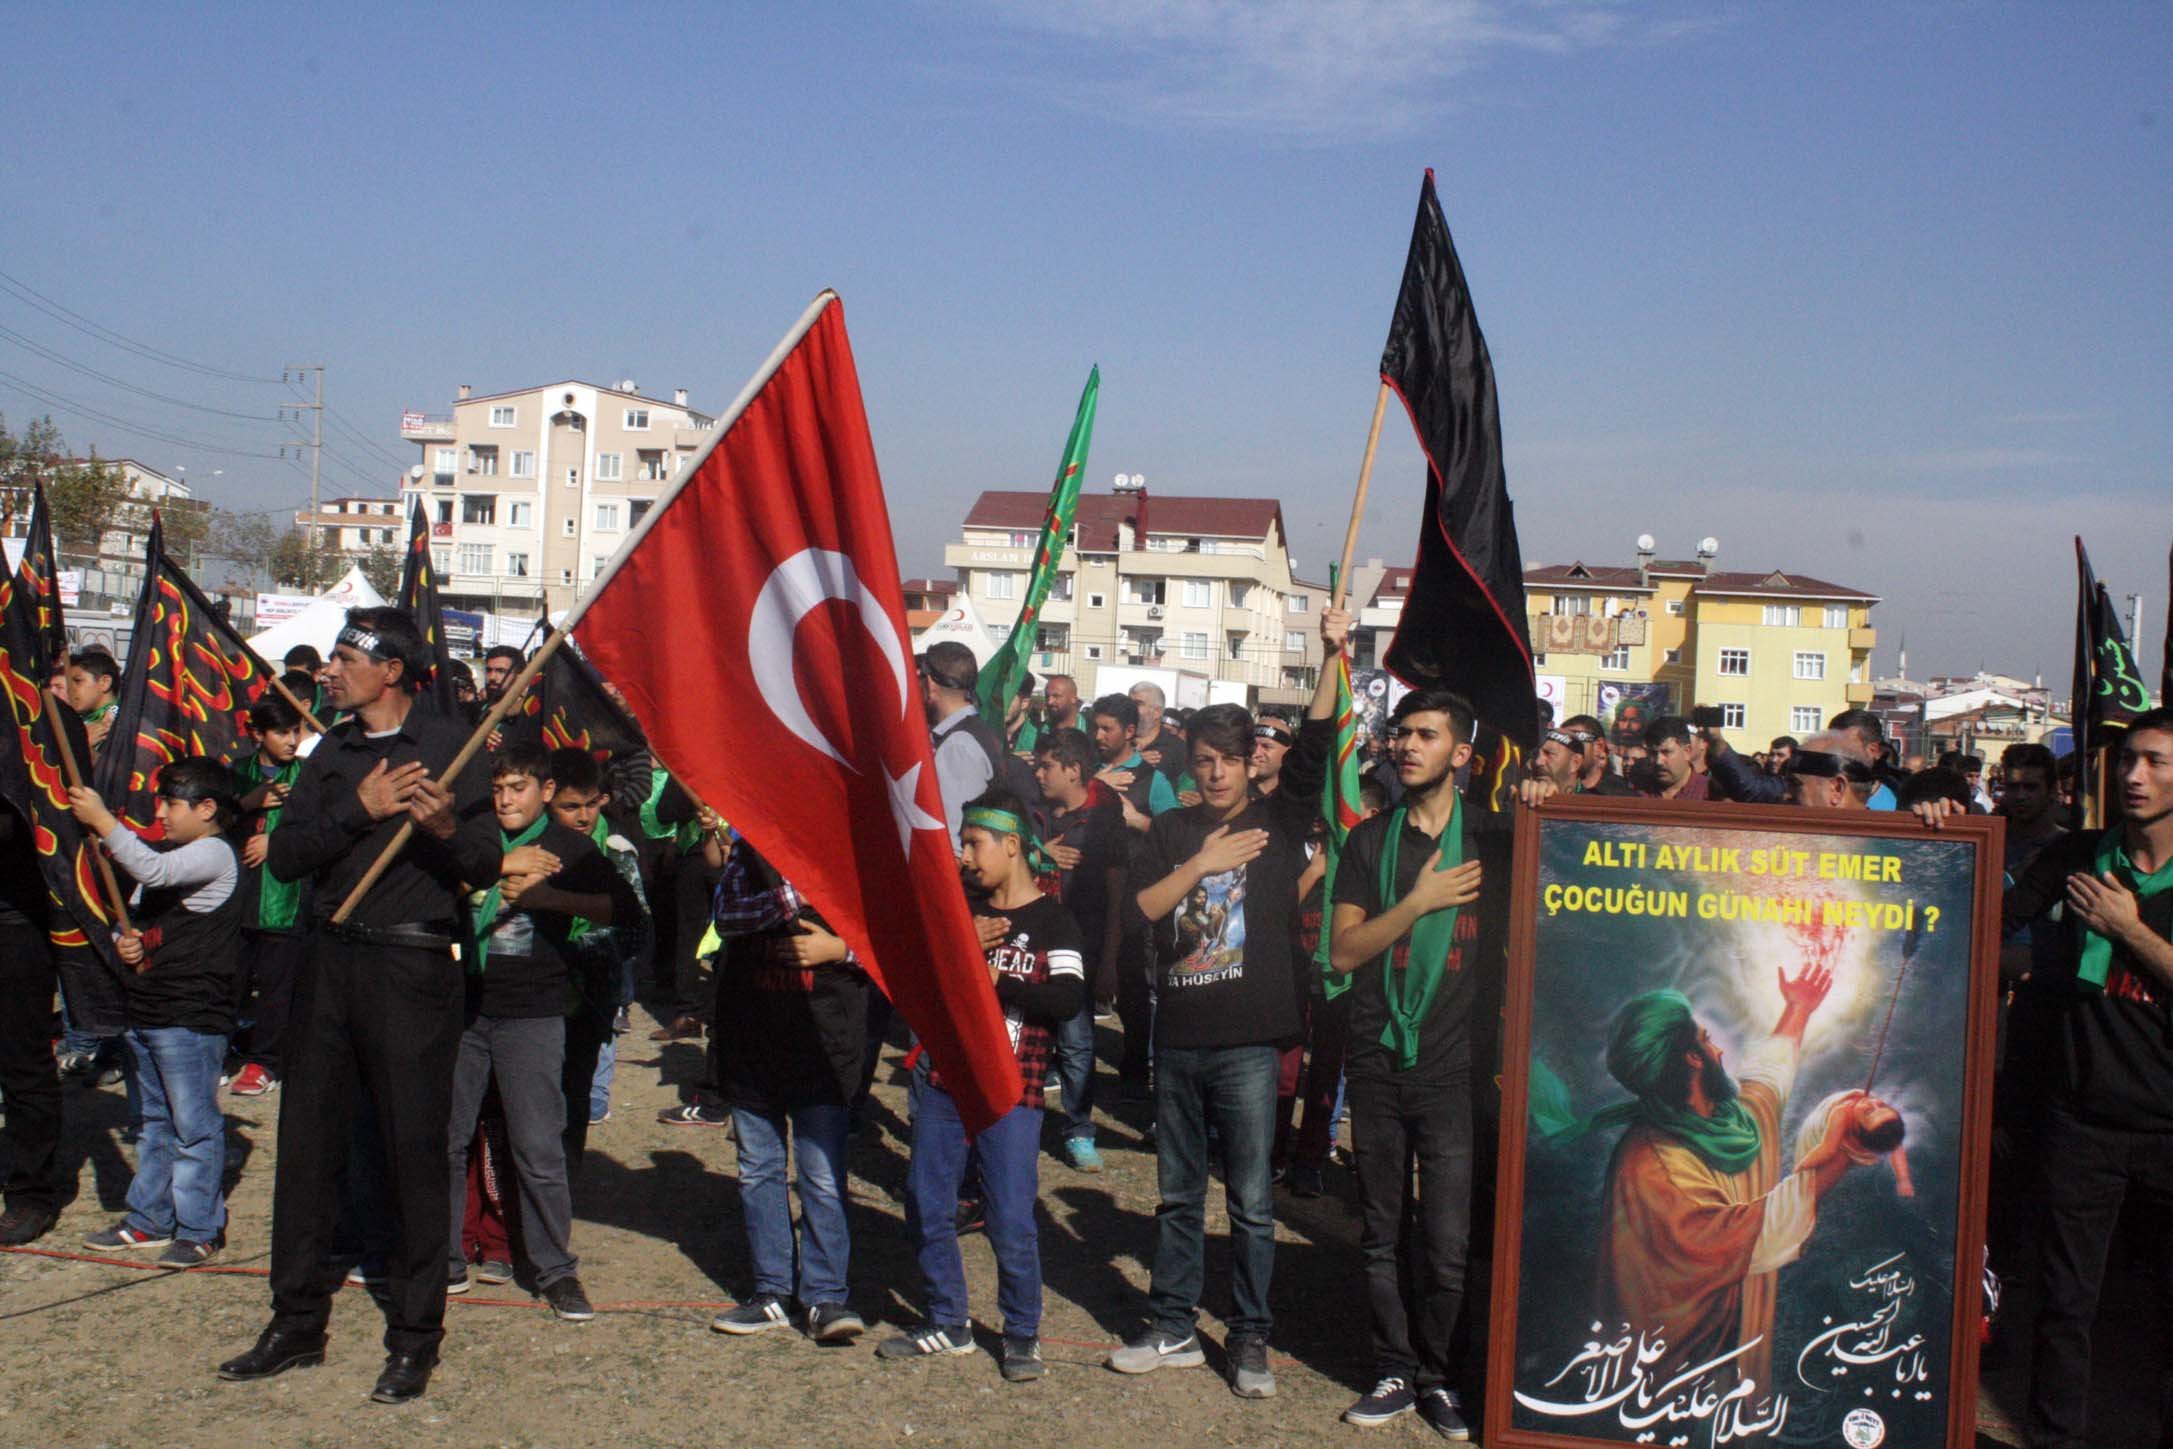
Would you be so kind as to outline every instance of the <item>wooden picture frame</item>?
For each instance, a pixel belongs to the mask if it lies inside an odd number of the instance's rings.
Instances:
[[[2003,820],[1961,816],[1932,832],[1911,814],[1583,797],[1522,811],[1517,826],[1504,1012],[1503,1091],[1485,1441],[1496,1449],[1572,1449],[1601,1444],[1830,1443],[1853,1449],[1969,1449],[1975,1441],[1976,1373],[1996,1019]],[[1681,1007],[1656,995],[1677,989],[1719,1060],[1654,1047],[1683,1040]],[[1731,1138],[1668,1114],[1714,1104]],[[1804,1020],[1793,1019],[1822,971],[1831,982]],[[1908,1133],[1898,1153],[1875,1153],[1894,1130]],[[1783,1005],[1770,1031],[1756,1008]]]

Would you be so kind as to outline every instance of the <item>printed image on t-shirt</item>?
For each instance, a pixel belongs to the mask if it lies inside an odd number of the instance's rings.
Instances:
[[[1203,878],[1187,895],[1178,909],[1175,922],[1179,955],[1169,968],[1168,983],[1171,988],[1201,986],[1242,978],[1246,936],[1245,915],[1246,872],[1243,866]]]

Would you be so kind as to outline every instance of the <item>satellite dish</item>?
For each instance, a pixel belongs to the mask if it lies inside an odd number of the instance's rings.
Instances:
[[[1648,533],[1639,534],[1636,542],[1639,550],[1645,552],[1652,552],[1656,546],[1654,536]]]
[[[425,470],[424,466],[420,463],[411,466],[408,472],[408,477],[412,480],[418,481],[424,476]]]
[[[1707,554],[1717,554],[1719,543],[1716,537],[1708,536],[1701,540],[1699,547],[1701,552]]]

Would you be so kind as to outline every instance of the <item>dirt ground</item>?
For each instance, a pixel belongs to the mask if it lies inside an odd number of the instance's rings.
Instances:
[[[1280,1393],[1266,1403],[1237,1400],[1219,1377],[1228,1262],[1219,1190],[1210,1194],[1209,1368],[1126,1379],[1101,1366],[1107,1348],[1139,1326],[1152,1244],[1155,1164],[1129,1108],[1103,1114],[1104,1174],[1088,1177],[1045,1155],[1042,1168],[1045,1380],[1005,1385],[990,1354],[895,1365],[873,1358],[874,1340],[917,1319],[916,1277],[904,1233],[904,1090],[891,1052],[877,1087],[879,1133],[856,1139],[852,1151],[853,1299],[872,1331],[855,1347],[819,1348],[795,1333],[734,1340],[710,1332],[708,1318],[744,1288],[745,1255],[730,1142],[724,1130],[658,1124],[702,1069],[699,1043],[652,1047],[638,1009],[615,1086],[612,1119],[594,1129],[576,1203],[575,1245],[598,1319],[570,1326],[511,1285],[453,1300],[442,1362],[423,1401],[391,1409],[366,1402],[381,1359],[381,1313],[359,1288],[337,1295],[328,1363],[255,1385],[218,1382],[215,1362],[247,1346],[264,1323],[276,1096],[227,1100],[231,1140],[241,1160],[230,1198],[230,1246],[216,1269],[174,1274],[15,1254],[0,1256],[0,1441],[10,1445],[480,1445],[887,1444],[1096,1446],[1348,1443],[1358,1434],[1336,1416],[1371,1379],[1352,1182],[1331,1168],[1328,1198],[1280,1197],[1273,1351]],[[39,1248],[66,1252],[121,1211],[129,1172],[121,1091],[67,1088],[67,1155],[80,1171],[80,1194]],[[993,1348],[994,1267],[984,1236],[966,1238],[966,1266],[984,1348]],[[1979,1445],[2017,1442],[1988,1392]],[[1437,1442],[1409,1419],[1382,1434],[1384,1442]],[[2119,1423],[2136,1406],[2107,1404]],[[1105,1059],[1103,1099],[1116,1096]]]

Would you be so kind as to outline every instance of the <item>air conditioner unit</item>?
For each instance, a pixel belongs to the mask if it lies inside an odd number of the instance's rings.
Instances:
[[[1150,605],[1147,610],[1147,616],[1151,619],[1161,619],[1164,615],[1164,608],[1160,605]]]

